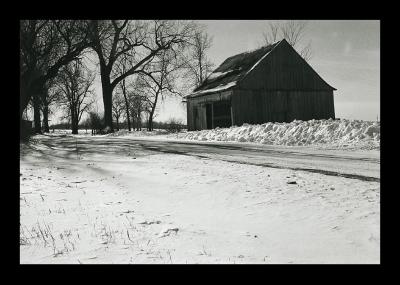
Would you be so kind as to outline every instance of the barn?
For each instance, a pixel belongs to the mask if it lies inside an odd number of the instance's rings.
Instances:
[[[290,122],[294,120],[327,119],[335,117],[333,91],[336,89],[323,80],[313,69],[295,50],[284,38],[283,40],[250,52],[242,53],[228,58],[207,77],[205,81],[190,94],[185,97],[187,105],[187,118],[188,130],[194,130],[211,129],[217,127],[228,127],[234,125],[239,126],[244,123],[257,124],[268,122]]]

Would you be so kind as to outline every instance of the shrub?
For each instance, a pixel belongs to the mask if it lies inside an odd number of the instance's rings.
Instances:
[[[90,127],[92,130],[92,135],[101,134],[102,134],[102,119],[98,113],[92,111],[92,112],[89,113],[89,123]]]
[[[167,122],[167,130],[170,132],[180,132],[184,127],[182,121],[174,118],[170,118]]]

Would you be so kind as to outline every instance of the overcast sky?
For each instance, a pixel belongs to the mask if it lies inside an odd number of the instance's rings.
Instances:
[[[334,93],[335,111],[336,117],[341,118],[369,120],[376,120],[378,115],[380,120],[380,21],[342,20],[309,20],[304,37],[305,44],[311,39],[313,55],[309,62],[316,72],[329,84],[337,89]],[[216,68],[227,58],[233,55],[258,48],[262,44],[263,34],[271,21],[265,20],[203,20],[199,23],[203,23],[207,31],[213,38],[213,44],[209,52],[209,58],[214,63]],[[179,98],[167,100],[159,105],[156,121],[165,121],[172,117],[180,119],[186,124],[186,107]],[[98,75],[95,85],[98,101],[98,110],[102,111],[101,83]]]

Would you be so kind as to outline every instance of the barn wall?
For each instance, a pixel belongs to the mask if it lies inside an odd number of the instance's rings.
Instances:
[[[333,90],[312,68],[288,43],[284,41],[279,44],[275,49],[246,76],[240,84],[241,89],[259,89],[263,88],[271,90]]]
[[[243,123],[256,124],[261,124],[267,122],[290,122],[295,119],[299,120],[324,119],[335,118],[333,100],[333,91],[284,91],[264,90],[261,89],[257,90],[235,90],[232,97],[232,106],[234,118],[234,125],[242,125]]]

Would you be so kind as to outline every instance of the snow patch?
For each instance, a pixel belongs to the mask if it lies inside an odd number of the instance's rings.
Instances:
[[[236,70],[234,69],[235,70],[230,70],[223,72],[213,72],[213,73],[209,75],[207,79],[215,79],[223,76]]]
[[[197,95],[205,93],[214,92],[222,91],[232,87],[236,85],[238,83],[235,81],[231,82],[228,82],[230,83],[224,85],[220,85],[214,88],[198,91],[191,94],[190,96]]]

